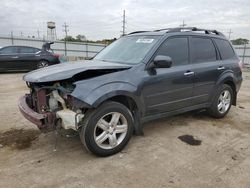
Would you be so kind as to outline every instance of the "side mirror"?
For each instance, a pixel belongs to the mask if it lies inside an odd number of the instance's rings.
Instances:
[[[154,59],[152,63],[151,64],[150,68],[167,68],[171,67],[172,63],[172,61],[171,57],[167,56],[159,55],[157,55]]]

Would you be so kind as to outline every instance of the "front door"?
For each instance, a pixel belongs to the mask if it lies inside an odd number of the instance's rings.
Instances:
[[[8,46],[10,47],[5,47],[0,50],[0,71],[6,71],[11,70],[9,71],[17,70],[19,69],[18,64],[19,55],[18,52],[18,47],[14,46]]]
[[[152,114],[167,112],[176,110],[187,107],[191,106],[193,88],[194,74],[192,67],[189,62],[188,37],[176,37],[167,39],[164,43],[160,46],[155,55],[163,55],[171,57],[173,62],[171,68],[157,68],[150,70],[146,72],[146,77],[142,93],[144,99],[146,110],[146,115],[154,115]]]

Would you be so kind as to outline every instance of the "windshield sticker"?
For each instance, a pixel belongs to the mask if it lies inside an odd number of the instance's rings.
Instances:
[[[139,39],[135,42],[138,43],[151,43],[155,40],[153,39]]]

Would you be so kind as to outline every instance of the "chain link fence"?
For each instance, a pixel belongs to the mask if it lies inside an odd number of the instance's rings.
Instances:
[[[234,50],[235,48],[236,52],[241,59],[242,61],[245,66],[250,67],[250,45],[248,44],[244,44],[246,45],[234,45]]]
[[[66,56],[68,60],[89,59],[93,57],[107,45],[94,43],[76,42],[55,41],[51,46],[54,52],[62,55]],[[11,37],[0,37],[0,47],[8,46],[12,45],[29,46],[38,48],[42,48],[42,45],[47,41],[40,39],[29,38]]]
[[[71,42],[59,41],[55,41],[55,42],[51,47],[55,52],[56,53],[61,54],[67,56],[68,61],[69,60],[88,59],[93,57],[107,45],[94,43],[75,42]],[[11,37],[7,36],[9,37],[0,37],[0,47],[12,45],[32,46],[33,47],[41,48],[44,42],[46,42],[45,40],[39,39],[29,38]],[[246,66],[250,66],[250,45],[244,44],[246,45],[234,45],[234,47],[238,55]]]

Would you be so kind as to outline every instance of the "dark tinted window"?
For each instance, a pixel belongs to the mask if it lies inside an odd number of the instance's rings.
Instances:
[[[171,57],[173,62],[173,66],[176,65],[183,65],[188,63],[188,39],[185,37],[179,37],[177,38],[171,38],[169,39],[165,42],[163,44],[159,49],[157,53],[157,55],[163,55]]]
[[[11,47],[5,47],[1,49],[0,50],[0,54],[14,54],[18,53],[18,47],[13,46]]]
[[[191,45],[192,61],[193,63],[206,62],[211,61],[215,61],[216,59],[216,50],[211,39],[204,38],[192,37],[191,41]]]
[[[229,59],[235,56],[235,54],[229,42],[225,40],[217,39],[215,39],[216,45],[217,45],[220,52],[221,58],[224,59]]]
[[[30,47],[19,47],[20,50],[18,51],[21,53],[36,53],[41,50],[38,50],[40,49]]]

